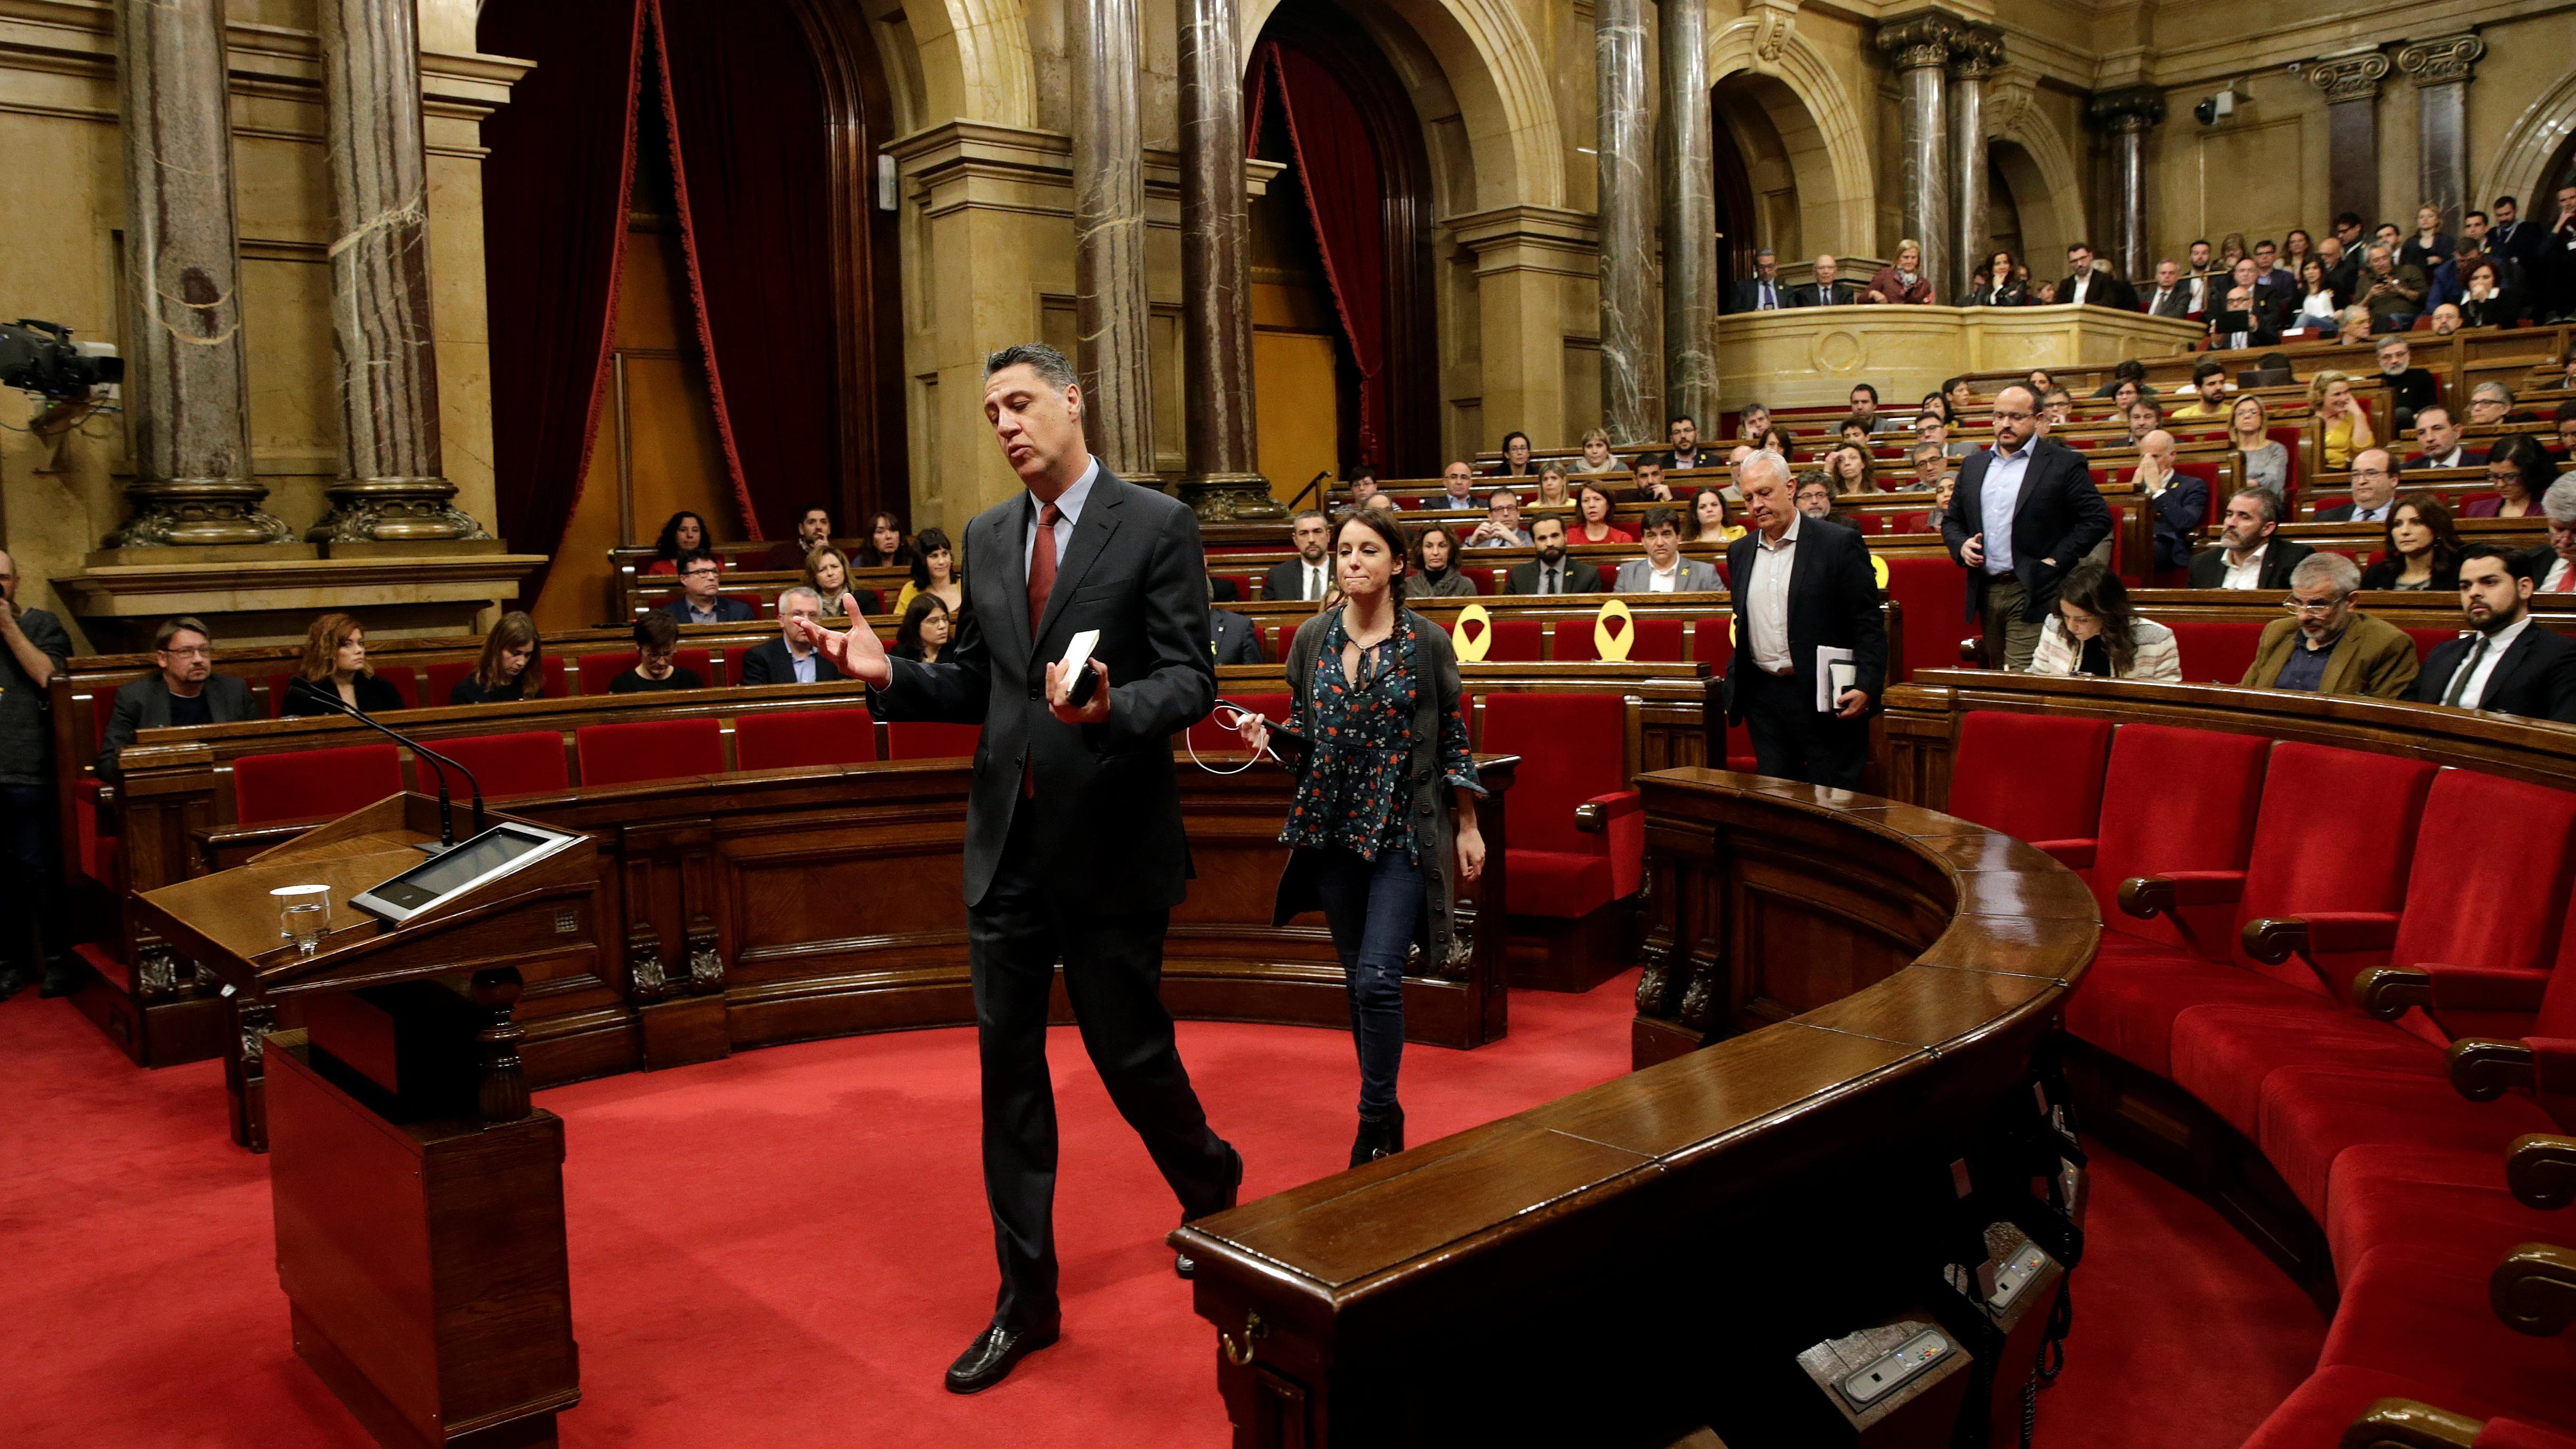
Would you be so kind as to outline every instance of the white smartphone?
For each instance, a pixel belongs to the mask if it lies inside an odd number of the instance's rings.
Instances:
[[[1073,637],[1061,661],[1065,677],[1069,682],[1069,701],[1078,707],[1087,704],[1096,686],[1096,679],[1087,666],[1101,634],[1097,629],[1081,631]]]

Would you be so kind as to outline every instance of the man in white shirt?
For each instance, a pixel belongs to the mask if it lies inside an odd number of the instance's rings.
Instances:
[[[1620,565],[1612,591],[1622,593],[1714,592],[1723,586],[1713,564],[1684,558],[1680,549],[1679,516],[1672,507],[1658,506],[1649,509],[1643,518],[1641,539],[1647,551],[1646,559],[1629,561]]]
[[[1435,508],[1454,512],[1473,511],[1478,505],[1472,493],[1475,474],[1471,465],[1464,461],[1451,461],[1443,471],[1443,495],[1432,503]]]
[[[2417,410],[2414,427],[2421,452],[2411,462],[2411,466],[2422,468],[2456,468],[2474,466],[2462,445],[2460,430],[2446,407],[2438,404]]]
[[[2222,516],[2221,546],[2201,552],[2190,561],[2189,582],[2193,589],[2246,589],[2279,590],[2287,588],[2291,570],[2315,550],[2308,545],[2274,536],[2280,517],[2280,499],[2267,488],[2255,487],[2241,489],[2230,498]]]
[[[1331,570],[1327,558],[1330,524],[1323,512],[1309,509],[1299,512],[1292,521],[1292,541],[1300,556],[1273,565],[1265,577],[1262,596],[1266,600],[1322,601],[1331,582]]]
[[[777,602],[782,638],[752,647],[743,653],[737,679],[744,686],[806,684],[839,678],[838,670],[821,671],[822,655],[809,641],[799,622],[819,623],[822,616],[821,598],[815,589],[800,585],[781,592]]]
[[[1728,663],[1725,684],[1728,720],[1745,724],[1761,774],[1846,789],[1858,789],[1868,754],[1868,715],[1884,685],[1887,644],[1878,591],[1860,535],[1839,525],[1805,518],[1793,507],[1789,466],[1777,453],[1760,452],[1741,469],[1748,535],[1728,546],[1735,589],[1737,646]],[[1818,673],[1839,661],[1849,667],[1849,688],[1834,689],[1835,677]]]
[[[2576,642],[2533,620],[2528,607],[2534,588],[2528,573],[2501,546],[2476,542],[2463,549],[2459,560],[2461,604],[2468,628],[2460,637],[2436,646],[2416,680],[2412,696],[2419,702],[2576,723]]]

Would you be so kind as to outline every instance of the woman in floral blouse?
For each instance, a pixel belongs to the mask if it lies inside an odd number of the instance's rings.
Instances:
[[[1470,752],[1455,654],[1442,627],[1400,605],[1408,548],[1401,524],[1384,514],[1365,511],[1341,515],[1333,532],[1335,565],[1343,602],[1302,624],[1289,650],[1287,668],[1295,726],[1309,746],[1289,756],[1298,781],[1281,840],[1294,848],[1279,887],[1277,921],[1321,908],[1346,971],[1352,1026],[1362,1077],[1353,1167],[1403,1149],[1403,1119],[1396,1088],[1403,1041],[1402,978],[1411,948],[1422,947],[1425,972],[1438,973],[1452,956],[1452,881],[1474,881],[1482,872],[1486,848],[1476,825],[1475,800],[1482,792]],[[1270,741],[1268,723],[1256,715],[1241,722],[1241,737],[1256,752]],[[1444,792],[1453,799],[1455,817],[1440,805]]]

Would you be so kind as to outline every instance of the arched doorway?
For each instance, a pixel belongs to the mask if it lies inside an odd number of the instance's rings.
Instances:
[[[1815,248],[1833,245],[1837,231],[1829,187],[1802,188],[1802,181],[1830,170],[1822,133],[1795,94],[1778,78],[1742,71],[1719,80],[1711,90],[1712,113],[1718,132],[1720,207],[1729,207],[1726,155],[1732,150],[1742,190],[1732,204],[1742,206],[1750,231],[1735,276],[1749,272],[1752,250],[1769,246],[1787,267],[1804,261]],[[1808,212],[1821,206],[1826,214],[1811,218]]]
[[[2055,206],[2035,204],[2051,192],[2039,162],[2018,142],[1995,137],[1988,144],[1988,250],[2010,249],[2021,262],[2029,263],[2034,255],[2055,259],[2073,237],[2065,235]],[[2034,263],[2034,276],[2042,269]]]
[[[1732,296],[1736,282],[1754,275],[1756,253],[1765,246],[1778,246],[1763,233],[1749,167],[1729,125],[1712,110],[1712,171],[1721,305]]]

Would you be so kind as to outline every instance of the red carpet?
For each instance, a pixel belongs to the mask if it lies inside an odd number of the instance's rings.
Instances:
[[[868,1037],[745,1053],[722,1063],[552,1089],[538,1100],[566,1118],[575,1326],[583,1351],[585,1402],[561,1421],[567,1446],[700,1446],[747,1442],[890,1445],[1223,1445],[1228,1429],[1212,1388],[1214,1344],[1160,1243],[1177,1210],[1065,1028],[1051,1038],[1064,1140],[1058,1211],[1067,1337],[990,1393],[964,1400],[941,1391],[938,1374],[989,1316],[994,1270],[976,1163],[972,1035],[960,1030]],[[371,1442],[292,1354],[273,1268],[265,1164],[225,1142],[217,1064],[138,1073],[65,1004],[22,998],[0,1006],[0,1043],[19,1101],[0,1128],[0,1238],[14,1247],[0,1305],[11,1328],[5,1439],[11,1446],[350,1446]],[[2306,1302],[2207,1209],[2128,1164],[2103,1161],[2067,1376],[2041,1400],[2043,1445],[2233,1443],[2307,1370],[2321,1331]],[[1345,1035],[1296,1029],[1184,1023],[1182,1048],[1217,1127],[1247,1152],[1247,1194],[1274,1192],[1337,1169],[1347,1154],[1357,1076]],[[1409,1048],[1403,1077],[1412,1138],[1421,1142],[1544,1101],[1625,1070],[1633,973],[1580,998],[1516,995],[1508,1040],[1475,1053]],[[2187,1395],[2198,1424],[2228,1423],[2229,1437],[2163,1438],[2137,1406]]]

